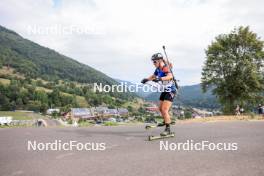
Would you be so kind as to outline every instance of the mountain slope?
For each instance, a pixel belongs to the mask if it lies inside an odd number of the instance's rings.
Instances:
[[[201,108],[216,109],[220,107],[219,103],[217,101],[216,97],[213,95],[212,94],[211,90],[210,90],[203,94],[200,84],[196,84],[198,85],[186,86],[182,86],[180,89],[176,99],[175,99],[174,103],[178,105],[192,106],[193,107]],[[153,93],[149,95],[144,99],[151,101],[157,101],[159,98],[160,93]]]
[[[4,65],[13,67],[18,71],[32,78],[37,77],[42,78],[46,80],[55,80],[60,79],[74,81],[82,83],[92,83],[96,82],[106,84],[116,84],[116,81],[102,73],[84,64],[78,62],[66,56],[62,55],[55,51],[45,47],[43,47],[35,43],[23,38],[15,32],[0,26],[0,65]]]
[[[78,62],[51,49],[41,46],[22,37],[13,31],[0,26],[0,110],[13,110],[17,109],[32,110],[39,112],[45,112],[47,108],[54,107],[58,107],[67,110],[73,107],[91,107],[103,105],[110,107],[123,107],[129,102],[135,103],[136,95],[128,92],[93,92],[93,83],[101,83],[104,85],[110,85],[119,84],[118,82],[99,71],[96,70],[84,64]]]

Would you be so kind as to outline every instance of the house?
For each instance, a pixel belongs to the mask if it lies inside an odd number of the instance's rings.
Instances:
[[[80,119],[94,119],[95,117],[95,116],[91,111],[90,109],[86,108],[71,108],[71,110],[70,114],[71,118]]]
[[[107,109],[109,108],[105,107],[99,106],[101,107],[89,108],[72,108],[70,112],[66,113],[63,114],[64,118],[67,119],[71,118],[72,119],[87,119],[104,118],[104,117],[109,118],[115,116],[128,115],[128,110],[125,108],[111,109]]]
[[[95,113],[96,115],[107,116],[113,116],[126,115],[128,114],[128,110],[125,108],[120,108],[114,109],[116,108],[110,109],[107,107],[99,106],[101,107],[96,107],[95,109]]]
[[[119,114],[117,109],[108,109],[105,114],[105,115],[114,116],[118,116]]]
[[[100,106],[95,108],[95,113],[96,115],[100,115],[105,114],[108,110],[108,108],[106,107]]]
[[[129,111],[125,108],[118,108],[118,113],[120,116],[124,115],[128,115]]]
[[[152,112],[159,112],[159,108],[156,106],[150,106],[152,107],[148,107],[144,108],[147,110],[145,111]]]
[[[95,107],[91,107],[90,109],[89,107],[90,112],[94,115],[96,116],[96,108]]]

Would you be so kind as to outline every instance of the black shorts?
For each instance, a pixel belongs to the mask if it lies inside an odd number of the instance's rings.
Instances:
[[[173,102],[173,100],[176,94],[176,92],[162,92],[160,96],[160,101],[165,101],[165,100]]]

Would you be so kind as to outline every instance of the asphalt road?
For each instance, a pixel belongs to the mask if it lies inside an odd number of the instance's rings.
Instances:
[[[212,143],[237,143],[238,150],[234,151],[214,151],[206,150],[202,151],[172,150],[160,150],[160,141],[146,141],[148,134],[158,134],[162,129],[153,129],[147,132],[142,125],[136,126],[101,127],[79,128],[30,128],[0,129],[0,176],[14,176],[18,175],[33,176],[129,176],[154,175],[207,176],[264,176],[264,121],[240,121],[238,122],[189,123],[187,124],[176,124],[173,128],[177,137],[165,140],[171,145],[176,145],[191,140],[195,142],[208,141]],[[74,149],[70,151],[53,151],[51,150],[27,151],[28,141],[35,141],[39,143],[46,143],[60,140],[64,143],[72,140],[83,144],[88,143],[98,144],[105,143],[105,150],[101,151],[96,150],[90,151]]]

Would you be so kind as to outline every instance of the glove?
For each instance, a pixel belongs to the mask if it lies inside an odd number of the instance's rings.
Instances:
[[[152,80],[154,82],[158,82],[162,80],[160,79],[162,78],[158,77]]]
[[[143,84],[144,84],[148,81],[150,81],[146,78],[145,78],[140,82]]]

